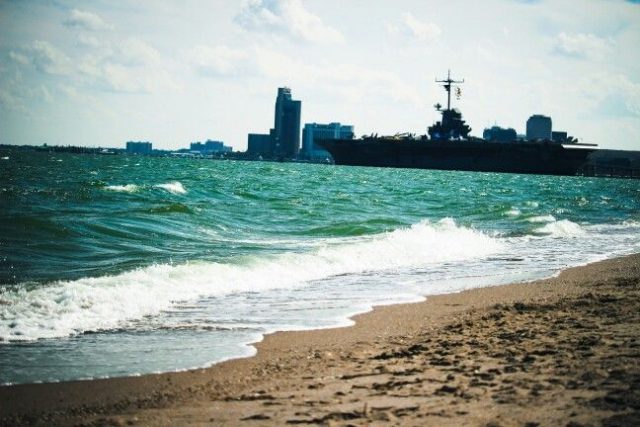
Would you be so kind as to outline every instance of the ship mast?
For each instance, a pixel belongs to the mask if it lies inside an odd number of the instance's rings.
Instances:
[[[448,74],[446,79],[444,80],[439,80],[436,78],[436,82],[440,83],[444,83],[443,86],[447,92],[448,97],[447,104],[447,110],[450,110],[451,96],[451,89],[453,85],[464,83],[464,79],[460,81],[453,80],[450,75],[450,70],[448,70]]]

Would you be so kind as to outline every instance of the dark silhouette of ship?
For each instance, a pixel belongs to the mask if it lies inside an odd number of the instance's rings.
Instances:
[[[581,174],[587,163],[589,157],[595,150],[593,144],[580,144],[573,141],[565,144],[549,140],[495,142],[469,136],[471,129],[465,122],[460,111],[451,107],[451,91],[453,87],[457,96],[461,93],[458,85],[465,82],[453,80],[449,73],[446,79],[435,81],[442,84],[447,93],[447,108],[443,109],[439,103],[434,106],[442,115],[442,119],[428,128],[428,135],[416,137],[410,134],[399,134],[392,136],[366,136],[359,139],[321,139],[316,142],[331,154],[337,165],[365,166],[494,172],[533,174],[568,175]]]

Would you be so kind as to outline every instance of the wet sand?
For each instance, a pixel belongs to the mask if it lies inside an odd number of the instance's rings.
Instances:
[[[426,302],[375,308],[373,312],[358,316],[354,327],[302,332],[275,333],[258,344],[258,356],[218,364],[212,368],[186,372],[138,377],[53,384],[0,387],[0,425],[72,425],[95,426],[158,425],[374,425],[569,426],[640,425],[640,254],[567,270],[558,277],[537,282],[477,289],[454,294],[429,297]]]

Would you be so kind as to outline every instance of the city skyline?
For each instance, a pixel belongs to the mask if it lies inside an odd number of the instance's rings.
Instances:
[[[432,104],[444,102],[441,90],[433,81],[451,68],[455,78],[466,78],[461,101],[454,100],[477,136],[495,124],[524,133],[527,118],[537,113],[552,117],[555,127],[602,148],[637,149],[640,138],[640,55],[634,47],[640,39],[640,4],[628,1],[558,2],[493,0],[480,5],[457,2],[447,3],[408,1],[385,3],[254,0],[242,2],[187,3],[180,7],[153,2],[80,3],[61,0],[53,3],[0,2],[0,144],[59,144],[116,147],[129,140],[148,140],[161,149],[173,149],[212,136],[240,151],[247,150],[247,133],[259,133],[272,127],[273,88],[289,86],[304,103],[301,123],[352,123],[359,134],[409,132],[421,134],[439,117]]]

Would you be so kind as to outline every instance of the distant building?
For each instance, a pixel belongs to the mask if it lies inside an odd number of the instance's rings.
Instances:
[[[127,141],[126,144],[126,152],[132,154],[152,154],[152,142],[147,142]]]
[[[550,117],[542,115],[537,114],[532,116],[527,120],[526,127],[526,134],[527,140],[551,140],[552,136],[552,121]]]
[[[204,144],[201,142],[192,142],[190,145],[190,151],[203,151],[204,149]]]
[[[301,109],[301,101],[293,100],[291,94],[290,88],[282,87],[278,89],[275,106],[274,123],[274,127],[270,129],[269,134],[248,134],[248,146],[247,153],[254,155],[260,155],[268,158],[289,159],[297,159],[300,148],[300,131]]]
[[[301,157],[308,160],[323,160],[331,157],[329,153],[321,148],[315,145],[313,141],[320,139],[352,139],[354,136],[354,128],[350,125],[342,125],[339,123],[336,122],[328,124],[308,123],[304,126],[302,136],[302,153]]]
[[[227,146],[226,147],[222,141],[207,140],[206,142],[194,142],[190,144],[190,150],[196,152],[203,154],[211,154],[228,152],[232,152],[232,147]]]
[[[293,100],[291,96],[291,88],[283,87],[278,89],[278,94],[276,99],[274,125],[272,136],[271,147],[273,155],[277,157],[289,158],[293,158],[297,157],[300,147],[300,129],[301,107],[301,101]]]
[[[248,136],[248,153],[257,156],[270,156],[271,152],[271,134],[257,134],[249,133]]]
[[[488,141],[507,142],[515,141],[519,138],[515,130],[511,128],[502,128],[498,126],[494,126],[484,130],[483,133],[483,139]]]

